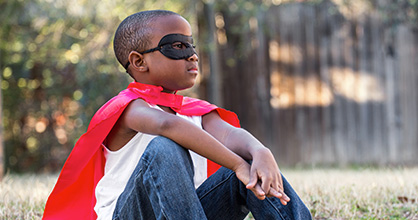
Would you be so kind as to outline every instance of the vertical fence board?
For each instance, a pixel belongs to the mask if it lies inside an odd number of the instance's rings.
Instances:
[[[400,119],[402,122],[401,137],[402,143],[400,147],[401,151],[400,159],[407,163],[411,163],[417,160],[416,150],[418,145],[417,138],[417,128],[418,122],[416,116],[418,112],[417,106],[418,98],[418,92],[416,88],[417,78],[416,70],[413,69],[414,65],[418,60],[415,52],[414,54],[415,49],[410,46],[414,44],[413,35],[406,26],[401,25],[397,34],[397,42],[399,58],[399,88],[401,105],[400,106]]]
[[[371,73],[377,81],[378,93],[377,101],[372,102],[371,111],[371,116],[373,120],[372,132],[374,136],[374,141],[370,144],[373,144],[375,153],[372,162],[376,164],[384,164],[388,162],[387,155],[387,150],[388,146],[387,137],[385,134],[385,128],[386,120],[384,106],[379,100],[384,100],[385,96],[384,95],[384,65],[382,65],[383,61],[383,39],[381,20],[379,19],[378,12],[373,11],[370,18],[370,30],[371,28],[370,36],[371,42],[369,42],[371,45],[371,53],[372,59],[371,61],[372,69]]]
[[[317,31],[320,44],[319,45],[319,68],[321,84],[321,97],[332,95],[331,91],[332,87],[331,77],[330,73],[331,59],[331,33],[330,20],[328,16],[328,7],[319,7],[318,5],[317,10],[319,10],[319,21],[320,27]],[[335,148],[335,143],[333,142],[332,133],[333,128],[332,123],[331,101],[334,100],[328,100],[324,99],[321,114],[321,128],[323,141],[322,143],[322,153],[323,157],[320,158],[321,162],[317,162],[319,163],[332,164],[337,162]],[[329,101],[329,104],[324,102]]]
[[[320,93],[319,84],[318,58],[319,54],[318,42],[318,38],[316,30],[318,29],[317,18],[315,7],[305,7],[303,12],[304,16],[306,47],[306,54],[304,58],[306,62],[307,83],[305,93],[305,98],[308,108],[308,118],[305,123],[308,128],[309,134],[307,138],[310,139],[310,155],[306,155],[305,161],[308,163],[317,163],[321,161],[322,151],[322,147],[321,120],[318,107],[315,104],[318,100],[315,94]],[[311,123],[315,121],[320,123]]]
[[[368,67],[369,59],[370,55],[367,50],[369,43],[367,37],[368,32],[368,28],[366,25],[362,25],[365,21],[361,19],[356,30],[358,39],[358,55],[359,55],[358,59],[359,72],[358,70],[359,77],[366,76],[371,73]],[[358,106],[357,131],[358,131],[358,141],[356,147],[368,146],[371,147],[369,142],[370,132],[369,134],[368,123],[369,118],[368,111],[369,106],[365,103],[359,103]],[[361,91],[357,91],[357,99],[362,99],[360,98],[366,99],[367,94],[363,94]],[[366,151],[364,152],[360,147],[359,152],[364,157],[371,154],[371,150]],[[361,78],[357,80],[360,88],[364,87],[366,82]],[[362,158],[362,161],[369,159],[369,158]]]
[[[398,155],[397,150],[400,146],[399,131],[399,125],[400,125],[397,114],[398,97],[397,96],[397,77],[395,74],[396,68],[396,64],[394,51],[393,47],[393,35],[390,30],[385,30],[385,46],[384,44],[385,54],[384,60],[385,70],[384,68],[386,83],[385,82],[386,89],[386,100],[385,104],[387,116],[388,147],[388,163],[396,163]]]

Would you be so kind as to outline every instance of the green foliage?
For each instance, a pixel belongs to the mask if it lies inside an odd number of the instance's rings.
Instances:
[[[0,30],[0,73],[2,77],[1,86],[3,97],[3,118],[6,168],[16,172],[31,171],[58,171],[80,135],[84,133],[93,114],[102,104],[126,86],[131,80],[114,57],[112,45],[113,35],[119,23],[127,16],[141,10],[156,9],[166,9],[176,11],[190,18],[192,10],[191,3],[185,4],[183,0],[171,1],[161,1],[107,0],[101,1],[67,0],[60,1],[52,0],[0,1],[0,8],[2,8]]]
[[[386,21],[387,22],[392,25],[402,23],[406,23],[408,24],[415,29],[418,30],[418,0],[399,0],[397,1],[390,1],[386,4],[382,4],[378,5],[378,7],[382,13],[383,17]]]

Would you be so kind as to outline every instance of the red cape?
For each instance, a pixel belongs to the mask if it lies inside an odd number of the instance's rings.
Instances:
[[[202,116],[214,110],[216,110],[222,119],[234,126],[239,127],[239,122],[235,113],[220,108],[205,101],[162,92],[162,87],[149,85],[133,82],[126,89],[122,91],[99,109],[93,117],[86,133],[82,135],[75,145],[72,151],[64,165],[57,182],[47,201],[44,212],[43,219],[96,219],[97,217],[93,209],[96,203],[95,194],[95,187],[104,174],[104,169],[105,161],[102,144],[108,134],[124,110],[131,101],[140,98],[151,104],[156,104],[170,107],[179,114],[191,116]],[[208,164],[208,175],[214,173],[220,166],[212,162]]]

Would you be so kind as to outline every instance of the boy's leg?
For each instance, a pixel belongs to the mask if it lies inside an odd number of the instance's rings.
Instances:
[[[193,179],[193,164],[188,151],[171,140],[163,137],[156,137],[150,142],[133,173],[125,189],[119,198],[114,212],[113,219],[192,219],[206,219],[203,209],[196,194]]]
[[[311,214],[299,197],[283,176],[283,183],[286,194],[290,197],[291,201],[285,206],[281,204],[279,199],[275,198],[267,198],[264,200],[258,200],[251,190],[246,189],[245,185],[237,178],[234,172],[226,168],[222,167],[202,184],[197,190],[198,195],[205,212],[208,219],[224,220],[235,219],[244,219],[250,210],[251,211],[256,220],[295,219],[311,219]]]

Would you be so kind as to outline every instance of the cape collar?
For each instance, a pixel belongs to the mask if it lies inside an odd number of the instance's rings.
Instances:
[[[129,84],[128,89],[132,90],[134,93],[138,93],[142,95],[145,100],[149,103],[157,105],[160,105],[172,108],[174,110],[180,110],[182,106],[183,102],[183,96],[175,94],[167,93],[163,92],[163,88],[160,86],[156,86],[137,82],[133,82]]]

